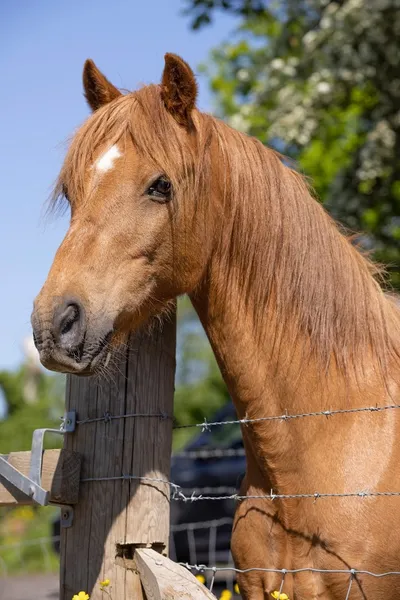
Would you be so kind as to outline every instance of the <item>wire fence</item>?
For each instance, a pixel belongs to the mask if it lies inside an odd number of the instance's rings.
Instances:
[[[337,493],[330,493],[322,491],[307,491],[295,494],[280,494],[271,489],[268,494],[260,495],[246,495],[242,496],[236,493],[232,493],[232,488],[219,488],[222,495],[215,495],[209,496],[205,495],[210,488],[205,488],[198,493],[194,490],[189,496],[186,490],[176,483],[164,479],[144,477],[133,474],[123,473],[121,475],[112,477],[97,477],[83,478],[81,482],[111,481],[118,480],[140,480],[144,482],[163,483],[171,488],[171,499],[186,502],[231,500],[241,501],[258,499],[269,500],[311,499],[315,501],[327,498],[362,498],[395,497],[400,496],[400,490],[384,490],[380,491],[360,490],[353,490]],[[383,412],[400,408],[399,403],[381,406],[372,406],[335,410],[326,410],[314,412],[275,415],[251,419],[246,418],[242,419],[210,422],[205,419],[202,423],[175,426],[174,429],[191,428],[201,428],[201,432],[208,431],[213,427],[220,427],[230,425],[242,425],[247,426],[251,424],[269,421],[279,421],[287,423],[295,419],[322,417],[328,418],[341,415]],[[151,414],[135,413],[124,415],[113,415],[108,412],[102,416],[90,419],[77,420],[77,424],[81,425],[96,422],[110,423],[116,419],[139,418],[151,418],[168,419],[173,417],[164,413]],[[201,458],[215,458],[229,456],[244,456],[244,450],[226,449],[228,450],[219,449],[215,450],[201,450],[178,453],[176,457]]]
[[[216,582],[224,578],[226,587],[233,592],[234,580],[239,573],[254,572],[274,573],[280,577],[280,587],[276,590],[279,597],[283,590],[286,576],[306,573],[337,574],[349,579],[344,600],[349,600],[354,583],[360,576],[376,578],[399,576],[400,571],[374,572],[357,568],[339,569],[317,569],[312,567],[297,569],[268,568],[258,565],[244,571],[235,568],[230,553],[225,558],[225,564],[219,563],[218,546],[219,530],[225,526],[232,527],[232,519],[214,519],[200,523],[182,523],[171,527],[171,557],[177,561],[176,540],[179,532],[187,536],[186,546],[189,560],[179,562],[193,572],[204,575],[206,582],[211,590]],[[272,489],[268,494],[252,495],[240,495],[235,488],[223,486],[206,486],[192,490],[180,486],[172,481],[153,479],[154,483],[164,484],[170,488],[171,500],[185,503],[230,501],[243,502],[248,500],[281,501],[296,499],[315,502],[326,499],[341,499],[345,498],[363,501],[369,498],[379,498],[400,497],[400,490],[372,490],[364,489],[333,493],[322,490],[305,490],[301,493],[281,494]],[[280,422],[288,425],[295,420],[306,419],[325,419],[338,418],[351,414],[373,414],[399,410],[400,404],[357,407],[345,409],[328,409],[319,411],[291,414],[270,415],[253,419],[247,418],[208,422],[205,418],[201,423],[182,425],[174,425],[174,429],[197,429],[204,433],[216,428],[235,425],[244,427],[263,422]],[[244,449],[205,449],[187,450],[177,454],[174,458],[201,459],[213,459],[244,456]],[[113,419],[145,417],[173,418],[165,414],[154,415],[111,415],[107,413],[100,419],[109,424]],[[204,539],[208,540],[207,554],[208,560],[203,563],[198,561],[199,550],[204,555]],[[119,479],[138,479],[146,482],[150,478],[142,478],[134,474],[120,474]],[[205,530],[209,533],[203,537],[201,543],[196,535]],[[103,481],[109,478],[93,477],[84,481]]]
[[[312,567],[297,569],[266,568],[260,565],[255,565],[245,571],[235,568],[229,549],[229,539],[233,520],[230,516],[195,522],[185,522],[173,523],[171,527],[171,558],[183,565],[195,573],[203,575],[210,589],[221,584],[233,593],[236,576],[240,573],[256,571],[275,574],[281,578],[277,594],[283,591],[286,576],[304,573],[338,574],[349,579],[344,600],[349,600],[353,584],[359,576],[377,578],[400,576],[400,571],[374,572],[367,570],[351,568],[341,570],[317,569]],[[400,497],[400,490],[350,490],[338,493],[330,493],[323,490],[305,490],[301,493],[291,494],[280,494],[271,489],[268,494],[252,495],[240,495],[235,487],[225,486],[204,486],[193,489],[181,486],[174,482],[161,478],[143,477],[133,473],[122,473],[114,477],[95,476],[82,479],[82,483],[93,483],[97,481],[134,480],[165,486],[170,489],[172,501],[186,504],[200,502],[244,502],[248,500],[281,501],[296,499],[315,502],[329,498],[334,499],[352,498],[356,501],[365,501],[369,498],[377,498]],[[328,409],[322,411],[294,414],[271,415],[254,419],[250,418],[215,421],[184,425],[175,425],[174,429],[193,428],[206,433],[214,428],[234,425],[248,427],[259,422],[279,421],[289,426],[292,421],[300,419],[322,418],[329,419],[351,414],[375,413],[398,410],[400,405],[393,404],[382,406],[369,406],[335,410]],[[213,460],[245,457],[244,448],[200,448],[192,450],[184,450],[174,455],[173,459],[206,460]],[[153,414],[133,413],[122,415],[114,415],[108,412],[99,417],[88,419],[77,420],[77,426],[103,422],[106,427],[111,427],[113,422],[118,419],[145,418],[172,419],[171,415],[160,413]],[[55,538],[40,538],[23,544],[36,544],[42,554],[45,571],[50,567],[49,546],[58,540]],[[22,552],[22,543],[0,547],[0,573],[7,574],[7,568],[3,555],[11,551]],[[182,560],[182,552],[186,552],[186,559]]]
[[[234,424],[243,425],[248,425],[254,423],[273,421],[280,421],[284,422],[293,420],[314,417],[325,417],[327,418],[340,415],[363,413],[373,413],[382,412],[400,409],[400,404],[390,404],[390,405],[357,407],[345,409],[327,409],[320,411],[290,414],[286,413],[278,415],[271,415],[252,419],[246,418],[241,419],[209,422],[205,419],[200,423],[178,425],[174,424],[174,429],[200,428],[202,431],[206,431],[213,427],[230,425]],[[109,423],[114,420],[132,418],[145,418],[174,419],[173,415],[169,415],[163,412],[157,413],[133,413],[118,415],[114,415],[107,411],[99,417],[85,419],[76,421],[77,426],[97,422],[102,422]],[[63,422],[64,417],[60,418]]]

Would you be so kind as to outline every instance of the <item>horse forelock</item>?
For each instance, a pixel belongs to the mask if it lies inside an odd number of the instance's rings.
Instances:
[[[202,148],[204,152],[208,144],[201,139],[202,133],[199,128],[196,138],[198,143],[196,149],[193,144],[182,144],[184,137],[180,128],[164,108],[161,97],[160,85],[148,85],[137,91],[123,95],[94,112],[77,131],[70,141],[69,147],[61,170],[50,198],[49,209],[51,211],[63,205],[66,198],[73,203],[75,198],[82,199],[85,195],[85,181],[88,170],[93,164],[101,147],[106,151],[118,144],[125,135],[129,135],[134,145],[141,154],[165,172],[172,179],[186,176],[196,187],[202,178],[203,173],[201,169],[196,171],[193,166],[195,162],[199,163],[197,149]]]

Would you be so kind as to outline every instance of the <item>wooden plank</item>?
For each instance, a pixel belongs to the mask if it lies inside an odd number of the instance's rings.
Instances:
[[[140,575],[142,585],[145,591],[147,600],[195,600],[214,599],[217,598],[184,567],[175,563],[168,558],[163,556],[151,549],[142,548],[135,551],[134,558],[135,565]]]
[[[42,471],[42,478],[41,485],[45,490],[50,492],[50,502],[58,504],[75,504],[78,502],[81,461],[81,456],[76,452],[69,450],[64,450],[54,449],[52,450],[45,450],[43,454]],[[12,486],[0,477],[0,505],[29,505],[33,504],[32,500],[21,494]],[[5,457],[11,465],[28,477],[29,474],[31,451],[25,451],[23,452],[14,452]]]
[[[123,478],[122,474],[169,481],[172,437],[172,419],[140,416],[108,420],[98,420],[77,425],[76,431],[65,438],[66,448],[79,452],[83,457],[82,478],[118,478],[104,481],[81,481],[80,500],[75,508],[73,526],[61,532],[61,600],[69,600],[82,589],[90,595],[91,600],[104,600],[105,595],[100,588],[100,581],[110,579],[108,591],[113,599],[139,600],[143,598],[140,577],[132,567],[134,550],[137,546],[148,545],[168,553],[170,487],[164,483]],[[121,350],[119,358],[113,357],[108,367],[113,372],[106,378],[88,378],[68,377],[67,410],[77,409],[78,421],[101,417],[107,412],[113,415],[142,414],[173,414],[173,401],[175,366],[175,320],[170,318],[161,329],[153,329],[152,334],[142,331],[133,337],[125,350]]]

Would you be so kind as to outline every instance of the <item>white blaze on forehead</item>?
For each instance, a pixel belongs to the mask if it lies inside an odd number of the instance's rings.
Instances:
[[[96,162],[95,165],[96,170],[100,172],[105,172],[113,168],[114,164],[114,161],[118,158],[122,156],[122,154],[119,149],[117,145],[114,145],[110,148],[99,157]]]

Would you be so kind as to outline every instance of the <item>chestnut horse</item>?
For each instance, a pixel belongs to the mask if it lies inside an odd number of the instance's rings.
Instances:
[[[176,297],[188,293],[207,333],[240,418],[247,418],[400,404],[400,312],[393,299],[385,295],[376,280],[378,269],[359,253],[312,196],[303,178],[284,164],[277,153],[195,108],[197,86],[191,69],[181,58],[167,53],[161,83],[124,95],[104,77],[90,59],[85,63],[83,79],[86,98],[93,112],[73,138],[56,186],[55,197],[65,196],[71,208],[71,224],[35,304],[32,320],[35,340],[43,365],[57,371],[89,375],[107,367],[110,355],[132,330],[139,328],[151,317],[167,311]],[[232,537],[232,550],[237,568],[342,570],[359,569],[379,573],[400,569],[399,496],[345,496],[358,491],[381,492],[400,491],[400,425],[398,409],[251,423],[243,427],[248,469],[240,494],[247,496],[322,494],[345,494],[341,497],[310,498],[249,498],[238,503]],[[341,599],[394,600],[400,598],[400,577],[356,574],[348,596],[349,574],[307,571],[285,576],[283,590],[291,600]],[[244,599],[262,600],[281,587],[281,574],[256,570],[240,575],[239,582]]]

